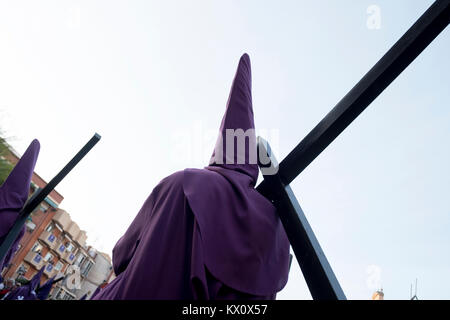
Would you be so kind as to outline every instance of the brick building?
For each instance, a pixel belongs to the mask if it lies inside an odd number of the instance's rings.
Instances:
[[[34,246],[42,235],[51,219],[56,214],[59,205],[64,198],[54,189],[49,195],[32,213],[26,223],[26,231],[20,242],[18,250],[9,265],[3,270],[2,275],[6,278],[15,278],[22,277],[29,279],[50,259],[44,260],[34,254],[40,250],[40,255],[44,257],[51,251],[46,246],[35,250]],[[33,172],[30,190],[30,196],[39,188],[43,188],[47,183],[37,174]],[[5,158],[14,165],[18,162],[19,157],[15,151],[11,149],[11,153],[6,155]],[[55,271],[45,271],[45,278],[51,277]]]

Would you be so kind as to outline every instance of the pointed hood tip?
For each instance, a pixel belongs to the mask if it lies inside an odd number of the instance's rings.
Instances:
[[[235,171],[246,173],[256,182],[258,171],[257,163],[253,158],[254,150],[256,150],[256,141],[252,98],[251,71],[250,59],[248,54],[244,53],[240,58],[238,66],[228,99],[227,106],[219,131],[219,136],[212,156],[209,163],[210,166],[217,166]],[[227,130],[231,129],[239,135],[241,131],[248,137],[249,143],[242,148],[237,148],[239,156],[232,151],[233,148],[230,144],[231,152],[227,153],[227,136]],[[244,135],[244,144],[246,139]],[[237,139],[239,142],[243,139]],[[250,129],[254,131],[247,131]]]
[[[36,139],[36,138],[32,140],[31,145],[35,146],[33,145],[35,145],[39,147],[40,147],[40,143],[38,139]]]
[[[50,292],[53,285],[53,282],[55,278],[55,276],[53,276],[45,282],[42,286],[38,286],[37,291],[37,298],[40,300],[45,300],[48,296]]]
[[[33,139],[31,143],[29,145],[19,161],[28,161],[25,159],[29,158],[30,159],[37,160],[40,150],[40,143],[38,139]]]
[[[40,149],[40,144],[38,140],[34,139],[30,144],[22,156],[15,165],[4,182],[1,186],[3,190],[8,190],[19,195],[20,201],[18,202],[23,202],[28,198],[29,187],[36,163],[39,155]],[[21,206],[24,204],[20,204],[16,203],[16,205]]]
[[[30,286],[31,290],[36,290],[39,285],[40,285],[40,281],[42,276],[44,272],[44,270],[46,266],[43,266],[32,278],[30,281]]]
[[[241,56],[240,60],[245,62],[249,64],[250,64],[250,58],[248,53],[245,53]]]
[[[29,149],[34,151],[35,152],[39,152],[40,150],[40,143],[38,139],[33,139],[26,151],[25,154]]]
[[[239,61],[238,68],[238,73],[245,71],[245,72],[251,80],[251,63],[249,55],[246,53],[244,53],[241,57]]]

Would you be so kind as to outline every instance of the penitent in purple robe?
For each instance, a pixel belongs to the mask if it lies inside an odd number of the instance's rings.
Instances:
[[[32,278],[27,284],[19,287],[13,290],[7,294],[4,298],[4,300],[38,300],[38,296],[36,292],[40,284],[40,281],[44,271],[45,267],[44,265]]]
[[[113,249],[113,267],[117,277],[95,296],[93,300],[114,299],[274,299],[277,292],[281,290],[287,282],[289,267],[289,243],[274,206],[254,189],[258,174],[258,165],[252,155],[256,155],[256,142],[252,104],[250,59],[245,53],[241,58],[231,89],[217,144],[209,165],[203,169],[188,169],[175,173],[164,179],[155,187],[132,223]],[[227,153],[226,129],[241,129],[249,135],[244,149],[235,148],[235,153]]]
[[[54,283],[53,282],[55,278],[55,276],[53,276],[45,282],[42,286],[38,287],[37,292],[37,299],[41,300],[45,300],[47,299],[49,295],[51,290]]]
[[[40,146],[39,142],[35,138],[29,146],[24,154],[18,162],[0,188],[0,243],[4,243],[3,242],[16,220],[20,211],[24,205],[28,197],[29,193],[30,183],[39,152]],[[17,249],[19,242],[25,231],[25,225],[2,261],[0,261],[0,272],[8,265]]]

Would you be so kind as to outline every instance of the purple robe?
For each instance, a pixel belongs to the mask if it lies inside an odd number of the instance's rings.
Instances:
[[[32,142],[0,188],[0,243],[3,242],[16,220],[20,211],[24,205],[28,197],[29,193],[30,183],[39,152],[40,146],[39,142],[35,138]],[[19,242],[25,231],[25,226],[21,229],[20,233],[2,261],[0,261],[0,272],[9,264],[14,254],[18,248]]]
[[[8,293],[4,298],[4,300],[38,300],[38,296],[36,292],[38,287],[40,284],[40,280],[44,271],[45,267],[44,265],[32,278],[27,284],[17,288]]]
[[[40,300],[46,300],[52,288],[55,276],[53,276],[43,285],[37,289],[37,298]]]
[[[251,89],[251,74],[249,57],[245,53],[241,59],[234,79],[221,127],[218,141],[209,166],[203,169],[188,169],[177,172],[162,180],[154,189],[125,233],[113,248],[113,267],[117,277],[95,296],[93,300],[113,299],[274,299],[276,294],[286,285],[289,269],[289,243],[274,206],[254,189],[258,174],[257,161],[251,161],[251,153],[256,151],[256,138],[253,130],[244,149],[236,152],[231,157],[226,151],[227,144],[220,139],[226,136],[225,129],[254,129]]]

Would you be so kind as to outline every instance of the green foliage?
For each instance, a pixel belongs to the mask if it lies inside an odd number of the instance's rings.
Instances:
[[[22,284],[20,285],[25,285],[29,283],[31,281],[22,276],[18,276],[20,277],[16,278],[16,282]]]

